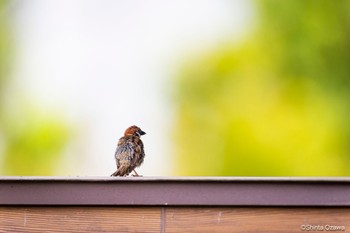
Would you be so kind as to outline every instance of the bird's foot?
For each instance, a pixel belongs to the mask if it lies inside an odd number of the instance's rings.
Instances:
[[[139,175],[136,171],[135,169],[133,170],[135,174],[131,176],[136,177],[142,177],[142,175]]]

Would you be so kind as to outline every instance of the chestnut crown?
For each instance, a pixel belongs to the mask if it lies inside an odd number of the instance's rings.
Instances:
[[[141,137],[139,136],[147,134],[138,127],[134,125],[132,126],[131,126],[128,128],[126,130],[124,134],[124,136],[132,136],[130,135]]]

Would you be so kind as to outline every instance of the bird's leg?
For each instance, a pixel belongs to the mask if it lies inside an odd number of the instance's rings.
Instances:
[[[133,170],[135,174],[132,176],[139,177],[143,175],[139,175],[136,171],[135,169]]]

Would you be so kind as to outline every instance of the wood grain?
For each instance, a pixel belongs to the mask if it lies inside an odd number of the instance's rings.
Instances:
[[[255,232],[268,233],[281,232],[285,233],[294,232],[310,232],[331,231],[325,228],[329,226],[336,226],[340,229],[330,232],[345,232],[350,231],[350,208],[301,208],[241,207],[140,207],[61,207],[57,206],[49,207],[30,206],[24,207],[3,207],[0,207],[0,232],[77,232],[168,232],[172,233],[177,232],[228,232],[233,233],[240,232],[251,233]]]
[[[160,232],[160,208],[154,208],[150,207],[144,208],[131,208],[97,207],[0,207],[0,232],[56,232],[73,232],[77,233],[82,232]]]
[[[296,232],[320,232],[323,226],[323,232],[329,230],[328,226],[339,226],[338,231],[331,232],[343,232],[350,231],[350,209],[334,208],[234,208],[230,207],[228,208],[168,208],[166,211],[166,220],[165,224],[166,232],[172,233],[175,232],[227,232],[234,233],[238,232],[253,233],[259,232],[263,233],[284,232],[282,233]],[[313,230],[307,231],[307,228],[311,229],[312,226]]]

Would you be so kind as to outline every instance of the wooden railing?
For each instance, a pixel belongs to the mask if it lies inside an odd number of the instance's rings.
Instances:
[[[208,177],[129,177],[125,178],[101,177],[0,177],[0,232],[304,232],[314,232],[323,231],[342,232],[350,231],[350,178],[298,178]]]

